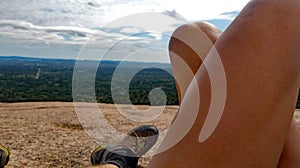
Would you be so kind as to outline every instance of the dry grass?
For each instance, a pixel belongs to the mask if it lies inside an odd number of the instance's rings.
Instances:
[[[74,109],[73,103],[51,102],[35,103],[0,103],[1,129],[0,135],[1,139],[0,143],[8,147],[11,152],[11,159],[8,168],[31,167],[85,167],[90,165],[89,157],[91,152],[97,145],[88,135],[80,123]],[[121,132],[125,133],[134,127],[140,125],[141,123],[131,121],[118,114],[118,111],[114,105],[100,104],[101,109],[105,117],[114,128]],[[161,132],[168,127],[178,108],[177,106],[171,106],[166,108],[164,112],[159,117],[153,121],[142,124],[149,124],[157,126]],[[142,158],[139,165],[144,166],[149,162],[149,158]],[[300,123],[300,111],[296,109],[295,116],[298,123]],[[139,106],[138,109],[147,109],[149,106]],[[105,136],[103,136],[101,140],[105,141]],[[90,105],[84,104],[85,108]],[[86,128],[87,130],[94,128]]]
[[[0,103],[0,113],[1,121],[0,125],[1,129],[0,135],[1,139],[0,143],[8,147],[11,152],[11,157],[8,168],[12,167],[16,168],[27,167],[51,167],[55,168],[70,167],[85,167],[90,165],[90,153],[97,145],[92,138],[90,138],[79,121],[75,111],[73,103],[51,102],[38,102],[36,103]],[[125,133],[136,126],[140,125],[140,123],[127,120],[121,115],[118,115],[118,111],[114,105],[100,104],[101,109],[107,119],[113,127],[120,131]],[[167,107],[165,111],[158,120],[146,123],[156,125],[162,132],[169,124],[176,112],[178,107]],[[149,158],[142,158],[140,161],[140,165],[145,166],[149,162]],[[147,106],[139,106],[143,109],[148,108]],[[104,142],[106,137],[101,137]]]

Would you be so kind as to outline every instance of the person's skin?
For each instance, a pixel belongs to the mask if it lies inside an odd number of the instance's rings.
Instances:
[[[298,135],[295,129],[294,124],[290,127],[298,93],[300,74],[300,57],[297,52],[300,26],[298,19],[300,6],[300,1],[286,0],[253,0],[245,8],[233,23],[222,35],[215,45],[220,55],[226,73],[227,87],[226,103],[223,115],[218,126],[210,138],[202,143],[198,140],[201,129],[209,109],[211,94],[211,86],[205,66],[201,66],[195,76],[200,90],[196,90],[192,83],[185,96],[178,117],[178,121],[184,117],[183,111],[188,112],[190,107],[184,104],[189,104],[189,96],[194,92],[200,92],[200,105],[197,118],[192,128],[182,140],[170,149],[153,157],[149,167],[200,167],[283,167],[285,160],[289,160],[294,157],[296,161],[291,166],[300,167],[297,155],[289,156],[284,153],[290,153],[288,144],[295,144],[299,142],[292,142],[294,135]],[[165,146],[171,142],[172,136],[176,135],[176,126],[171,126],[165,139],[161,146]],[[210,53],[207,57],[209,62],[217,55]],[[294,154],[300,154],[296,150]]]
[[[181,26],[174,31],[169,43],[169,51],[170,59],[174,76],[176,81],[176,86],[178,93],[179,104],[181,104],[181,101],[186,92],[186,91],[197,71],[202,63],[202,58],[205,58],[214,43],[215,43],[222,33],[218,28],[208,23],[196,22],[192,24],[186,24]],[[197,43],[198,51],[194,51],[191,46],[188,45],[192,43]],[[203,40],[208,44],[206,45],[201,43]],[[198,41],[202,39],[202,41]]]
[[[290,127],[287,138],[287,142],[286,143],[279,162],[278,167],[283,168],[289,168],[300,167],[300,136],[299,129],[297,126],[295,121],[293,119],[293,121]]]
[[[188,67],[193,74],[197,74],[196,73],[202,63],[202,56],[198,56],[196,52],[186,44],[182,41],[186,41],[185,38],[195,37],[197,34],[206,36],[207,40],[211,40],[211,44],[215,43],[222,33],[222,31],[216,27],[208,23],[200,22],[196,22],[196,23],[184,25],[176,29],[171,38],[169,47],[171,64],[174,71],[174,77],[177,78],[177,83],[189,83],[193,80],[191,76],[185,74],[186,70],[181,69],[185,66],[180,65],[183,63],[188,65]],[[286,144],[281,157],[278,167],[282,167],[284,168],[291,167],[295,167],[292,165],[299,164],[300,159],[300,133],[297,125],[293,119],[290,127],[288,135]],[[179,102],[181,102],[182,97],[187,89],[188,85],[184,84],[181,85],[177,84],[178,96]],[[202,50],[201,53],[205,57],[208,53],[211,47],[207,46],[208,47],[198,47]],[[177,61],[176,57],[180,57],[184,62]],[[200,34],[198,30],[203,31],[204,34]],[[185,34],[190,34],[191,36],[187,35]],[[198,45],[201,46],[201,43]]]

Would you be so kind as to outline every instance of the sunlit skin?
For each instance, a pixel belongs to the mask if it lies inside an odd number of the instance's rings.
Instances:
[[[228,94],[223,117],[218,127],[209,140],[204,143],[199,143],[197,139],[209,107],[210,93],[206,91],[210,89],[209,78],[204,66],[200,66],[195,75],[200,89],[202,102],[199,109],[197,120],[189,133],[177,144],[170,149],[153,157],[150,163],[150,167],[195,167],[200,166],[207,167],[300,167],[299,132],[294,123],[291,125],[299,84],[299,68],[300,58],[297,52],[300,26],[298,19],[299,14],[300,2],[291,0],[285,1],[255,0],[250,2],[227,30],[220,36],[215,45],[221,57],[226,71]],[[171,127],[163,144],[168,144],[168,135],[176,133]],[[191,52],[183,48],[186,57],[192,56]],[[185,34],[187,29],[181,29]],[[206,57],[214,57],[213,54]],[[179,153],[181,157],[177,157]]]
[[[189,66],[193,73],[196,74],[197,71],[202,63],[202,61],[199,56],[181,41],[173,36],[170,42],[170,51],[172,51],[170,55],[171,62],[173,67],[174,72],[174,76],[181,75],[180,79],[187,81],[193,80],[188,76],[184,74],[181,74],[183,68],[175,68],[177,67],[176,63],[173,59],[174,53],[183,58]],[[300,134],[299,130],[295,121],[293,120],[290,127],[288,132],[287,141],[279,162],[278,166],[281,167],[293,166],[292,162],[295,163],[300,156],[299,144],[300,140]],[[222,34],[221,30],[214,26],[208,23],[197,22],[195,23],[181,26],[173,33],[176,34],[183,34],[183,30],[185,33],[189,33],[193,32],[189,29],[197,29],[197,27],[203,31],[211,41],[213,45]],[[181,90],[177,83],[177,89],[179,93],[179,100],[181,103],[181,96],[184,95],[187,88],[181,88]],[[202,53],[208,53],[211,48],[200,48],[205,51]],[[185,92],[181,92],[182,89]],[[181,81],[176,81],[179,83]],[[181,85],[183,87],[186,85]],[[180,36],[176,35],[174,36]]]

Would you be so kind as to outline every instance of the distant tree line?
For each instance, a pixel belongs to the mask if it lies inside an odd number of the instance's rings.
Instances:
[[[75,62],[74,60],[46,59],[40,59],[17,57],[0,57],[0,102],[24,102],[47,101],[64,101],[68,102],[73,101],[72,92],[72,79]],[[174,105],[178,104],[177,93],[174,81],[172,75],[160,69],[154,68],[149,68],[141,71],[136,74],[129,83],[129,90],[121,90],[125,93],[117,93],[120,94],[128,94],[132,104],[150,104],[149,98],[149,94],[152,89],[159,88],[163,90],[167,97],[167,105]],[[97,102],[106,103],[114,103],[111,93],[111,82],[114,71],[120,62],[107,61],[103,61],[98,68],[95,81],[94,87]],[[81,96],[81,101],[95,101],[95,98],[84,94],[89,93],[84,85],[87,81],[83,79],[81,83],[83,87],[79,86],[82,93]],[[89,75],[90,68],[98,64],[97,62],[89,61],[82,61],[82,64],[86,64],[83,70]],[[128,67],[135,66],[140,63],[129,63]],[[169,65],[162,65],[167,67],[170,68]],[[126,72],[126,67],[123,71]]]
[[[82,65],[78,71],[83,72],[79,83],[75,86],[72,85],[72,79],[74,71],[75,60],[49,59],[30,58],[18,57],[0,57],[0,102],[24,102],[47,101],[61,101],[68,102],[73,101],[72,87],[78,87],[77,100],[86,102],[93,101],[104,103],[115,103],[113,99],[112,93],[123,103],[128,103],[150,105],[148,104],[161,105],[165,100],[167,105],[178,105],[177,93],[173,76],[164,70],[157,68],[147,68],[135,74],[129,83],[122,83],[122,78],[126,78],[126,76],[119,76],[120,81],[112,91],[111,82],[116,68],[120,62],[108,61],[102,61],[98,67],[98,62],[94,61],[80,61]],[[161,89],[166,96],[166,100],[159,94],[150,102],[149,96],[151,91],[158,88]],[[128,62],[121,70],[124,74],[141,63]],[[92,70],[96,65],[97,67],[94,83],[89,83],[85,78],[92,74]],[[157,64],[157,66],[170,70],[170,65],[166,64]],[[300,97],[298,95],[297,108],[300,108]],[[128,84],[129,91],[123,88]],[[93,86],[93,94],[91,88],[87,86]],[[129,95],[130,103],[126,98]]]

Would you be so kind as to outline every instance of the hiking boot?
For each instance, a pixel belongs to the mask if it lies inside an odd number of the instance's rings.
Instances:
[[[118,144],[105,146],[105,147],[100,146],[93,151],[91,155],[91,161],[93,165],[98,164],[112,164],[116,165],[120,168],[137,168],[138,159],[148,151],[156,142],[158,138],[159,133],[156,127],[152,126],[144,125],[145,126],[140,126],[128,132],[127,136]]]
[[[130,148],[125,146],[119,145],[109,145],[104,147],[100,146],[93,151],[91,155],[91,161],[92,165],[105,164],[112,164],[117,166],[120,168],[136,168],[138,163],[138,157],[135,157],[136,155],[134,151]]]
[[[159,132],[156,127],[147,125],[144,125],[137,127],[128,132],[127,136],[119,143],[121,144],[128,147],[132,148],[135,152],[138,157],[140,157],[144,155],[150,149],[152,148],[157,141],[159,134]]]
[[[1,144],[0,146],[0,168],[3,168],[6,164],[7,166],[9,159],[9,154],[10,156],[9,151],[9,150],[3,146]]]

